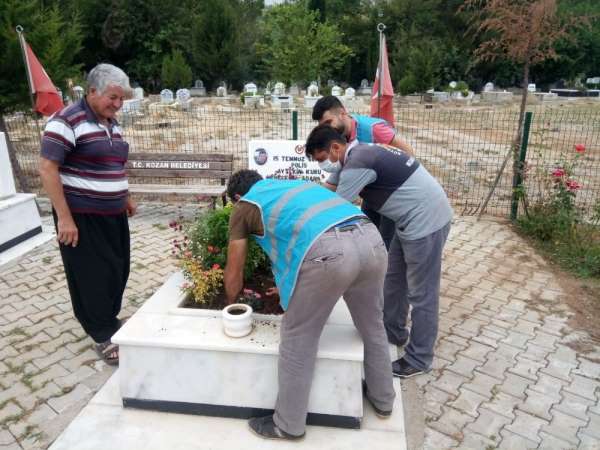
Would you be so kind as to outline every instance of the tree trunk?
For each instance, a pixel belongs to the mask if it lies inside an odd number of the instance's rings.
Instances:
[[[0,112],[0,132],[4,132],[6,136],[6,142],[8,150],[9,157],[11,164],[14,176],[17,182],[17,188],[20,188],[20,191],[28,193],[30,190],[27,180],[22,171],[18,160],[16,154],[15,150],[11,142],[10,138],[3,115]]]

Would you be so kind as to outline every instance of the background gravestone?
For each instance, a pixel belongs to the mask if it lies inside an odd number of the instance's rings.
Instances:
[[[199,97],[206,96],[206,89],[204,85],[202,80],[198,79],[196,81],[195,79],[194,87],[190,89],[190,92],[191,96],[195,97]]]
[[[165,104],[169,104],[173,102],[173,92],[169,89],[163,89],[160,93],[161,103]]]

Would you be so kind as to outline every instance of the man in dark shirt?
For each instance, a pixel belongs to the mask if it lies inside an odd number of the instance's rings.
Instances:
[[[410,144],[401,138],[396,129],[385,120],[368,116],[348,113],[339,99],[335,96],[324,96],[315,103],[312,113],[312,119],[318,121],[319,125],[328,124],[345,137],[350,145],[373,143],[390,145],[401,149],[407,153],[414,156],[414,151]],[[394,223],[384,216],[379,215],[375,208],[363,201],[362,210],[373,222],[378,227],[387,248],[389,249],[394,233]],[[334,191],[338,183],[338,174],[332,172],[324,185]]]
[[[384,321],[390,342],[399,345],[405,345],[408,339],[407,320],[410,306],[412,306],[410,340],[403,357],[393,363],[394,375],[405,378],[428,371],[433,359],[434,346],[437,335],[442,252],[450,227],[452,210],[442,187],[414,157],[394,147],[378,145],[356,145],[349,149],[345,138],[329,125],[320,125],[311,132],[306,144],[306,155],[311,159],[317,160],[322,168],[340,174],[336,192],[348,201],[353,201],[359,196],[379,213],[395,222],[395,232],[389,249],[388,268],[384,288]]]

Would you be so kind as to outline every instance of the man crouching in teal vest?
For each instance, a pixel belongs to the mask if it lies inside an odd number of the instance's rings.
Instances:
[[[250,235],[256,240],[270,258],[284,313],[281,328],[278,369],[279,389],[274,415],[250,419],[249,424],[254,433],[266,438],[294,440],[304,437],[309,394],[312,382],[319,339],[325,323],[338,299],[343,295],[356,326],[364,342],[364,366],[368,399],[381,418],[390,417],[395,396],[387,338],[383,323],[383,283],[387,266],[387,252],[378,230],[356,206],[317,184],[296,180],[265,180],[255,171],[241,170],[232,175],[227,185],[227,193],[235,205],[230,220],[228,253],[224,279],[228,303],[235,302],[243,287],[243,272]]]

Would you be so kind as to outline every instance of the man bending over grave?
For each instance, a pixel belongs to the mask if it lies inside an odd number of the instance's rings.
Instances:
[[[336,192],[348,201],[353,201],[359,196],[368,202],[377,212],[395,223],[395,232],[389,249],[388,266],[384,288],[384,321],[389,341],[394,344],[402,346],[409,342],[403,358],[393,362],[394,376],[405,378],[428,371],[431,367],[438,328],[438,314],[442,253],[449,231],[453,212],[443,188],[415,158],[401,150],[390,146],[370,144],[358,144],[350,149],[344,136],[340,134],[331,126],[326,124],[315,127],[308,138],[305,149],[308,158],[318,161],[322,169],[340,175]],[[410,340],[407,325],[409,306],[412,306]]]
[[[304,437],[309,396],[321,332],[338,299],[343,295],[353,319],[364,341],[367,397],[380,417],[390,417],[395,396],[392,382],[391,363],[383,321],[383,282],[387,261],[387,252],[377,229],[358,208],[332,192],[314,183],[296,180],[264,180],[256,171],[242,170],[232,175],[227,186],[228,195],[235,204],[230,220],[230,235],[224,281],[228,302],[233,304],[243,288],[243,271],[250,237],[254,238],[265,251],[271,260],[282,307],[285,311],[282,321],[278,365],[279,388],[274,415],[250,419],[249,426],[254,432],[265,438],[294,440]]]
[[[414,151],[410,144],[402,139],[392,125],[383,119],[362,115],[348,113],[339,99],[335,96],[325,96],[317,101],[313,108],[312,115],[313,120],[318,121],[319,125],[324,124],[329,124],[346,138],[347,142],[352,146],[358,143],[370,143],[387,144],[399,148],[408,154],[414,156]],[[367,202],[363,202],[362,207],[363,212],[373,221],[379,229],[388,250],[394,235],[394,222],[380,215]],[[332,173],[324,185],[330,189],[334,190],[339,181],[336,173]]]

